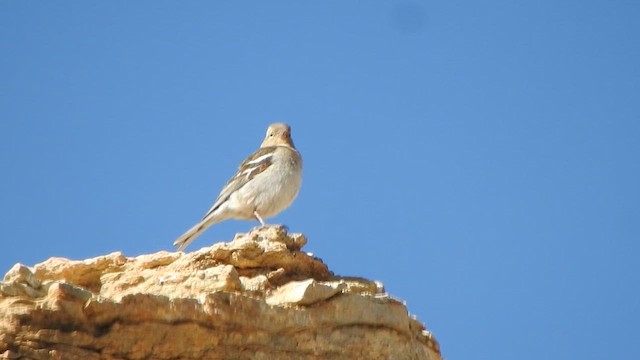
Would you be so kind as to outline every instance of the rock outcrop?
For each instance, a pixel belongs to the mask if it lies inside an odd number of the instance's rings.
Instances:
[[[130,258],[117,253],[81,261],[52,258],[31,268],[17,263],[0,282],[0,358],[9,359],[314,359],[440,359],[438,344],[428,331],[414,318],[410,317],[405,306],[385,293],[381,284],[364,279],[335,276],[321,260],[300,250],[307,240],[302,234],[288,234],[282,226],[255,228],[249,234],[240,234],[231,242],[218,244],[190,253],[162,252]]]

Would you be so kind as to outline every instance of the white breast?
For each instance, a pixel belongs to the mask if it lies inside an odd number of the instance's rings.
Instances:
[[[253,211],[255,210],[264,218],[270,218],[275,216],[282,211],[289,207],[297,195],[301,186],[302,170],[302,159],[297,151],[284,146],[277,149],[272,159],[272,165],[263,173],[256,177],[237,192],[237,198],[233,203],[246,204],[250,206],[241,210],[238,215],[242,218],[254,218]]]

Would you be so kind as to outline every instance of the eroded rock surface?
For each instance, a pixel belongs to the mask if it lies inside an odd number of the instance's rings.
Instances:
[[[440,359],[437,342],[417,320],[409,315],[405,306],[387,295],[380,285],[365,279],[334,276],[322,261],[301,251],[307,240],[302,234],[288,234],[282,226],[255,228],[249,234],[239,234],[232,242],[216,244],[191,253],[162,252],[130,258],[118,253],[80,261],[52,258],[31,268],[17,263],[0,282],[0,358],[11,359],[346,359]]]

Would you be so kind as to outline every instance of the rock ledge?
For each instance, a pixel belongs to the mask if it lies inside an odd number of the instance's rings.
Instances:
[[[249,234],[239,234],[230,243],[220,243],[191,253],[161,252],[129,258],[118,252],[82,261],[52,258],[31,268],[17,263],[0,282],[0,358],[7,359],[363,359],[441,359],[437,342],[415,318],[409,316],[405,306],[385,293],[381,285],[365,279],[334,276],[321,260],[301,251],[307,240],[302,234],[290,234],[281,226],[255,228]]]

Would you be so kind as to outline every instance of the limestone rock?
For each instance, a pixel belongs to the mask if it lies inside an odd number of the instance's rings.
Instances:
[[[409,316],[405,305],[385,294],[381,284],[364,279],[335,276],[321,260],[301,251],[307,240],[302,234],[288,234],[284,226],[258,227],[247,234],[239,234],[232,242],[216,244],[191,253],[160,252],[131,258],[115,253],[81,261],[52,258],[31,268],[17,263],[0,282],[0,358],[9,359],[347,359],[441,359],[437,342],[417,320]]]

